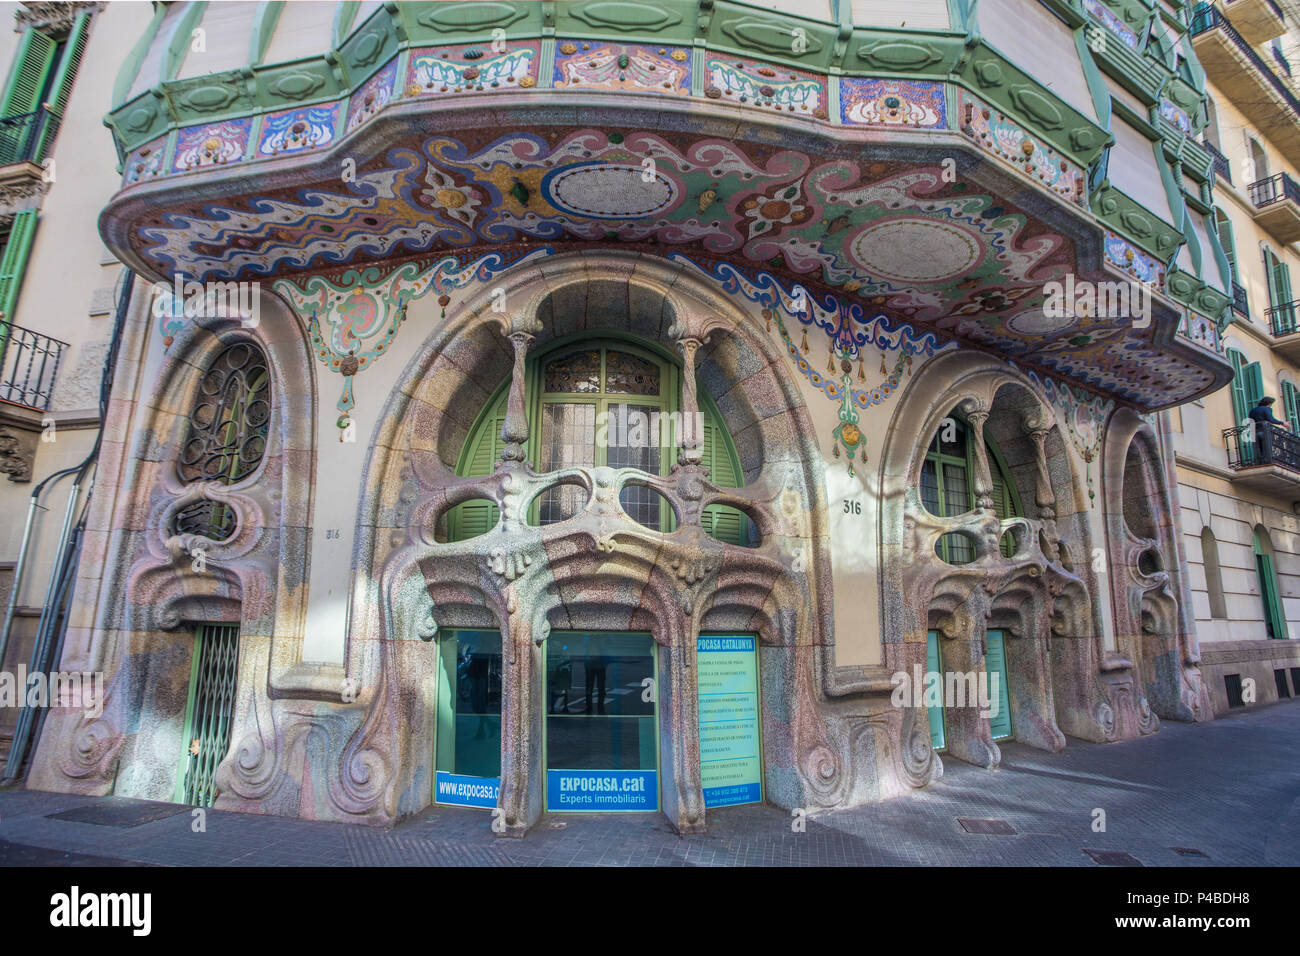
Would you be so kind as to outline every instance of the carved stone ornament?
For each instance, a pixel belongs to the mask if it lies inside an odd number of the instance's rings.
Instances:
[[[103,2],[77,2],[25,2],[15,15],[15,32],[20,32],[29,27],[56,34],[70,30],[78,15],[84,12],[97,13],[103,6]]]
[[[0,473],[6,474],[13,483],[24,483],[31,480],[32,470],[38,439],[38,433],[0,425]]]

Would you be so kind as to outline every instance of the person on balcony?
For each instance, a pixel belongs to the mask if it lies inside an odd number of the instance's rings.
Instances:
[[[1255,437],[1258,442],[1258,463],[1262,464],[1271,462],[1273,457],[1273,438],[1271,426],[1276,425],[1285,427],[1286,423],[1273,416],[1272,407],[1275,402],[1274,397],[1263,397],[1248,414],[1255,424]]]

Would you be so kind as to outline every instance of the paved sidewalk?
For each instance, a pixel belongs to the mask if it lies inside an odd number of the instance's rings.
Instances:
[[[1153,738],[1103,746],[1071,740],[1066,751],[1055,756],[1013,743],[1004,747],[1003,769],[991,773],[947,759],[943,780],[924,791],[871,806],[813,815],[802,833],[792,832],[790,813],[766,804],[709,812],[707,835],[679,839],[660,815],[550,815],[522,841],[495,837],[486,812],[437,807],[387,830],[208,810],[205,833],[192,833],[190,807],[24,791],[0,791],[0,865],[542,865],[1100,865],[1086,851],[1121,851],[1143,866],[1300,865],[1300,701],[1289,701],[1196,726],[1166,722]],[[968,833],[956,818],[1001,819],[1016,832],[1009,834]],[[1106,811],[1106,832],[1092,831],[1096,808]],[[1102,856],[1108,865],[1125,862]]]

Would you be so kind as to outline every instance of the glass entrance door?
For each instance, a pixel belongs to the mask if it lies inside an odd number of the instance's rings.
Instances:
[[[648,633],[553,632],[546,641],[545,718],[545,745],[547,776],[547,809],[553,812],[630,811],[658,810],[657,655],[652,637]]]
[[[501,676],[502,672],[501,635],[495,630],[451,630],[439,633],[438,716],[436,735],[436,760],[435,801],[440,804],[490,809],[497,807],[500,787]]]

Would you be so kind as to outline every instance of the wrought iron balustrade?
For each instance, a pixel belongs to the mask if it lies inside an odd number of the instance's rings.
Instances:
[[[1286,200],[1300,204],[1300,186],[1287,173],[1280,173],[1251,184],[1247,187],[1251,202],[1257,207],[1262,208]]]
[[[1285,82],[1235,29],[1219,9],[1206,3],[1199,3],[1194,12],[1189,33],[1194,36],[1216,29],[1222,31],[1268,82],[1288,106],[1300,116],[1300,100],[1290,91]]]
[[[1232,185],[1231,168],[1230,161],[1219,150],[1207,140],[1201,143],[1202,147],[1209,153],[1213,161],[1213,166],[1218,177]]]
[[[49,409],[62,354],[68,343],[12,324],[0,322],[0,400],[42,411]]]
[[[1292,334],[1300,330],[1297,324],[1297,318],[1300,313],[1300,300],[1294,300],[1266,310],[1266,316],[1269,322],[1271,332],[1276,337]]]
[[[0,119],[0,166],[25,161],[41,163],[58,129],[60,117],[44,108],[36,112]]]
[[[1249,317],[1249,309],[1247,292],[1242,286],[1234,282],[1232,285],[1232,310],[1244,317]]]
[[[1258,423],[1254,425],[1242,425],[1224,430],[1223,434],[1229,467],[1234,470],[1269,465],[1276,465],[1300,474],[1300,436],[1285,428],[1267,423]]]

